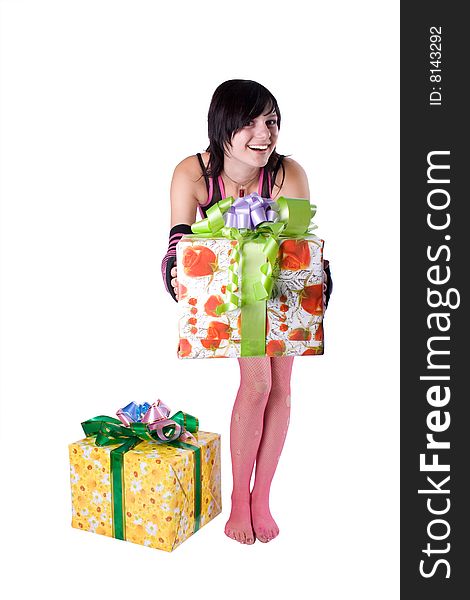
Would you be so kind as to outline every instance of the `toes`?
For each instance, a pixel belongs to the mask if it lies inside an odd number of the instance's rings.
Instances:
[[[273,540],[278,535],[279,531],[273,530],[267,530],[263,529],[259,531],[256,534],[257,539],[263,543],[267,543]]]
[[[268,541],[267,536],[268,538],[266,531],[263,529],[256,531],[256,535],[257,539],[263,543],[265,543]]]
[[[252,529],[245,529],[241,527],[233,527],[229,521],[225,524],[224,532],[228,537],[242,544],[250,545],[255,542],[256,537]]]
[[[277,536],[279,532],[275,530],[269,530],[271,531],[267,531],[265,537],[267,542],[271,541]]]
[[[252,545],[253,544],[255,540],[254,541],[253,533],[250,531],[245,531],[244,534],[244,543],[248,545]]]
[[[223,532],[230,538],[242,544],[250,545],[255,542],[255,538],[251,532],[239,531],[230,529],[226,527]]]
[[[240,543],[243,543],[247,545],[251,545],[254,544],[255,541],[253,533],[250,531],[245,531],[243,532],[242,533],[242,542]]]

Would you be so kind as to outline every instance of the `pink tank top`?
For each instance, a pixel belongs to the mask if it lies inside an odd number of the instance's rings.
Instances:
[[[221,175],[217,179],[217,190],[215,190],[214,179],[207,175],[207,170],[205,166],[200,153],[198,153],[197,156],[201,166],[202,173],[205,178],[208,189],[208,196],[207,201],[203,204],[199,204],[198,209],[201,218],[206,218],[207,209],[220,200],[226,197],[224,183]],[[258,184],[258,194],[263,197],[267,197],[271,198],[272,190],[272,185],[271,174],[267,172],[267,190],[264,185],[265,181],[265,172],[266,168],[260,168],[260,172]],[[264,194],[268,194],[263,196],[263,190]]]

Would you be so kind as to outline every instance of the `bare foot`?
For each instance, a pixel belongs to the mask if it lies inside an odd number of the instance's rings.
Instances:
[[[262,500],[254,500],[252,495],[251,500],[251,514],[254,532],[258,540],[264,543],[267,543],[279,535],[279,529],[270,512],[269,507],[269,502]]]
[[[232,497],[232,508],[230,517],[225,526],[225,534],[229,537],[243,544],[252,544],[255,542],[255,538],[251,522],[250,500],[241,501],[239,500],[235,501]]]

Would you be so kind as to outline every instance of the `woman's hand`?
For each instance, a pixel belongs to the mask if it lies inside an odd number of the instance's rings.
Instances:
[[[333,286],[331,275],[329,269],[329,261],[324,259],[323,278],[323,297],[325,308],[328,306],[329,301]]]
[[[173,286],[175,295],[176,296],[176,300],[178,300],[178,287],[177,272],[177,268],[175,265],[171,270],[170,274],[171,274],[172,279],[171,280],[171,285]]]
[[[324,260],[323,277],[324,282],[324,287],[325,291],[328,283],[328,275],[326,271],[329,265],[329,261],[328,260]]]

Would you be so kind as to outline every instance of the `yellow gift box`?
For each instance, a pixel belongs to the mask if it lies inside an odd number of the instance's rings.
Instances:
[[[220,434],[199,431],[196,435],[196,442],[178,445],[199,447],[200,470],[196,468],[197,457],[194,448],[143,441],[123,454],[122,491],[123,539],[146,546],[171,551],[221,512],[220,439]],[[69,445],[72,500],[72,527],[116,538],[113,499],[113,477],[111,471],[111,451],[121,445],[96,446],[94,437],[88,437]],[[200,482],[195,481],[195,474],[200,471]]]

